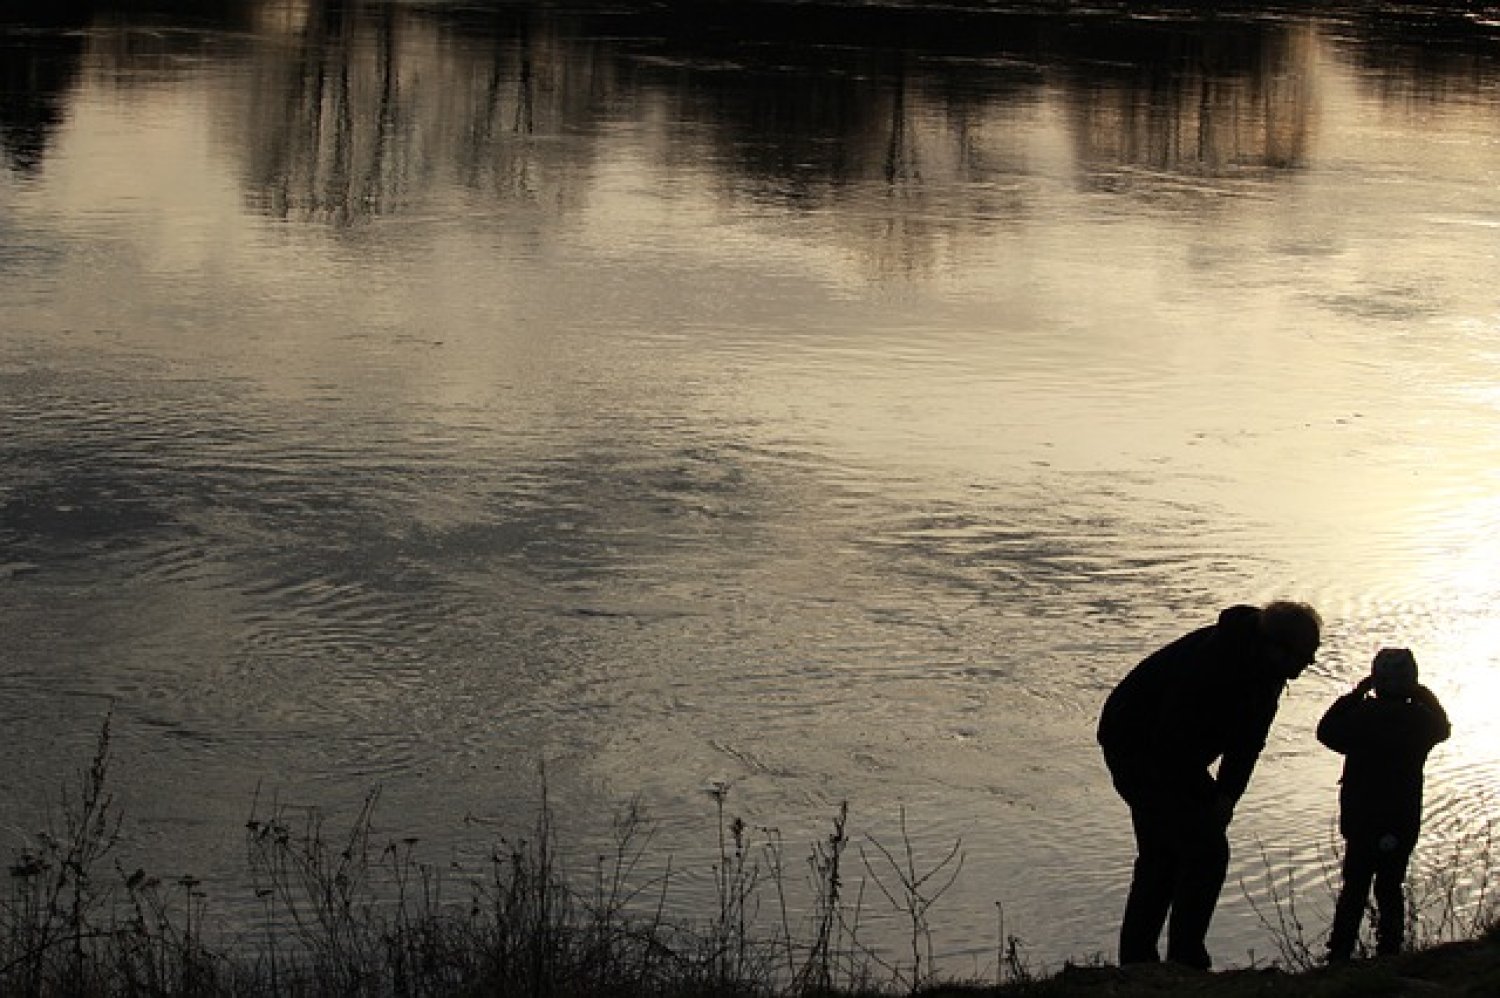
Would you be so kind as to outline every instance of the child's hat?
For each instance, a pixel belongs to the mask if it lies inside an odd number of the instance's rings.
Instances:
[[[1372,666],[1372,673],[1378,685],[1400,688],[1413,686],[1417,683],[1418,671],[1417,663],[1411,651],[1406,648],[1382,648],[1375,655]]]

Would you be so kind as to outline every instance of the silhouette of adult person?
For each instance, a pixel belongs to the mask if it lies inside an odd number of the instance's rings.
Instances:
[[[1260,608],[1239,604],[1223,610],[1215,623],[1190,632],[1143,659],[1113,690],[1103,705],[1097,735],[1115,787],[1130,809],[1137,853],[1120,932],[1120,964],[1158,962],[1157,941],[1167,926],[1167,960],[1206,971],[1212,964],[1205,941],[1230,860],[1227,828],[1265,744],[1285,685],[1315,659],[1323,626],[1317,611],[1305,604],[1278,600]]]
[[[1327,946],[1330,962],[1351,958],[1372,883],[1377,912],[1376,952],[1383,955],[1399,952],[1403,943],[1405,914],[1404,879],[1421,824],[1424,764],[1431,749],[1451,735],[1450,719],[1434,694],[1418,682],[1417,662],[1408,648],[1383,648],[1374,656],[1371,673],[1329,707],[1316,728],[1319,742],[1345,756],[1340,789],[1340,831],[1345,840],[1341,889]]]

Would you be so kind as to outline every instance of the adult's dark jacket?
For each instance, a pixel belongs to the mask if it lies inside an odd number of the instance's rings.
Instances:
[[[1423,795],[1423,769],[1430,750],[1451,735],[1450,721],[1440,703],[1425,690],[1409,699],[1367,695],[1361,690],[1339,697],[1326,711],[1317,728],[1317,737],[1325,746],[1345,756],[1340,789],[1340,831],[1346,836],[1394,834],[1411,843],[1419,833]]]
[[[1189,633],[1146,657],[1115,687],[1103,706],[1097,736],[1116,784],[1128,802],[1145,802],[1155,796],[1169,802],[1207,802],[1217,793],[1237,801],[1245,791],[1276,714],[1286,681],[1263,663],[1258,607],[1238,605],[1222,610],[1215,624]],[[1215,777],[1208,770],[1217,759],[1219,766]]]

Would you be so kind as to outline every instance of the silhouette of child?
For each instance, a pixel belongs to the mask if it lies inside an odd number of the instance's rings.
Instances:
[[[1417,662],[1408,648],[1384,648],[1374,656],[1371,673],[1331,705],[1318,724],[1317,737],[1325,746],[1345,756],[1340,791],[1340,831],[1346,842],[1341,889],[1327,946],[1329,961],[1342,961],[1351,958],[1372,884],[1376,910],[1376,953],[1391,954],[1401,950],[1405,924],[1404,878],[1419,832],[1422,810],[1423,768],[1431,748],[1450,737],[1451,729],[1445,710],[1432,692],[1417,682]]]

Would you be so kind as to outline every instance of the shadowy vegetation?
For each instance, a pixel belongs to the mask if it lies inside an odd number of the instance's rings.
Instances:
[[[231,931],[192,877],[161,880],[118,860],[123,815],[108,789],[111,732],[106,718],[91,763],[67,786],[49,826],[11,859],[9,891],[0,897],[0,994],[30,996],[421,996],[474,995],[599,996],[1024,995],[1051,996],[1261,995],[1312,996],[1500,994],[1500,939],[1488,890],[1492,838],[1487,827],[1411,886],[1412,954],[1330,968],[1319,967],[1291,886],[1278,888],[1270,859],[1263,891],[1245,889],[1282,952],[1278,964],[1209,975],[1172,967],[1067,966],[1049,976],[1034,971],[1001,925],[994,981],[962,984],[944,980],[935,961],[929,912],[959,876],[964,862],[961,840],[933,862],[917,856],[900,813],[900,842],[888,845],[868,836],[856,845],[860,870],[852,871],[847,805],[840,807],[827,834],[809,847],[803,880],[789,876],[785,845],[776,829],[752,828],[727,810],[727,788],[718,786],[712,910],[705,916],[686,920],[671,913],[673,867],[652,868],[652,826],[634,803],[615,816],[612,845],[579,883],[563,867],[546,793],[525,835],[499,838],[478,870],[436,867],[419,859],[414,838],[383,840],[374,831],[379,792],[372,792],[345,828],[332,828],[317,810],[255,802],[245,829],[250,905]],[[910,932],[901,954],[881,953],[860,939],[867,883]],[[808,898],[794,905],[789,888]]]
[[[614,818],[613,846],[580,883],[563,868],[546,793],[525,835],[499,838],[479,870],[435,866],[418,858],[416,839],[382,840],[374,830],[379,791],[372,791],[346,827],[333,828],[318,810],[255,802],[245,829],[248,888],[259,914],[228,930],[222,917],[211,917],[201,883],[192,877],[163,880],[119,863],[121,810],[107,788],[111,733],[106,719],[91,764],[65,790],[52,828],[39,833],[11,862],[9,893],[0,898],[0,994],[33,996],[146,995],[543,995],[554,996],[787,995],[911,991],[934,974],[927,910],[951,884],[961,860],[960,842],[935,866],[925,870],[907,839],[896,850],[868,840],[890,868],[877,883],[912,924],[911,964],[881,956],[858,938],[862,890],[846,898],[847,806],[840,808],[827,835],[812,845],[806,861],[810,906],[791,903],[785,846],[775,829],[754,829],[727,812],[727,788],[716,788],[718,853],[712,868],[716,904],[707,918],[679,919],[669,909],[673,870],[647,870],[653,828],[636,805],[627,806]],[[767,894],[776,902],[769,922],[760,908]]]
[[[1410,874],[1406,883],[1405,938],[1410,949],[1423,950],[1491,935],[1500,923],[1500,912],[1490,883],[1496,874],[1494,845],[1495,819],[1491,818],[1451,839],[1438,861]],[[1258,887],[1242,881],[1240,886],[1254,913],[1277,947],[1277,966],[1294,971],[1309,971],[1324,964],[1326,933],[1332,918],[1332,906],[1341,886],[1341,839],[1331,833],[1330,847],[1321,864],[1321,892],[1317,898],[1298,897],[1292,863],[1277,864],[1262,847],[1263,871]],[[1359,957],[1374,956],[1375,911],[1372,901],[1367,901],[1366,924],[1355,948]],[[1480,813],[1493,813],[1487,806]]]

